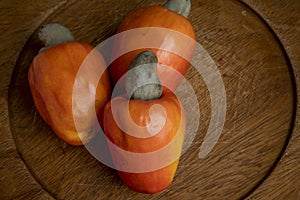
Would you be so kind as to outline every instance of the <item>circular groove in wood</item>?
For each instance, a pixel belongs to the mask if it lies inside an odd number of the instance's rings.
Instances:
[[[257,12],[244,2],[240,1],[241,4],[246,7],[257,16],[259,17],[259,18],[265,25],[269,30],[271,32],[280,48],[287,63],[288,69],[290,74],[291,82],[293,97],[294,101],[292,106],[294,109],[292,110],[291,117],[290,127],[288,133],[285,143],[279,155],[270,169],[261,180],[261,181],[256,184],[253,188],[243,195],[240,199],[244,199],[250,195],[263,183],[276,167],[278,163],[281,159],[289,143],[291,135],[293,131],[295,123],[296,117],[297,96],[296,83],[294,72],[288,55],[283,44],[282,44],[280,40],[274,31],[270,26],[264,19],[264,18],[257,13]]]

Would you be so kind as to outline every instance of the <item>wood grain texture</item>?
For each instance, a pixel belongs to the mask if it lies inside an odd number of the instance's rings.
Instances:
[[[1,31],[0,58],[1,65],[0,70],[1,77],[0,82],[0,116],[1,114],[0,123],[1,140],[0,148],[1,166],[0,170],[1,175],[0,194],[1,199],[21,198],[32,197],[32,199],[39,199],[40,197],[51,198],[35,180],[24,164],[18,153],[11,133],[9,120],[8,107],[8,90],[13,70],[18,58],[18,55],[22,49],[26,41],[36,27],[43,21],[46,16],[50,15],[59,3],[59,1],[45,1],[45,7],[37,4],[24,6],[19,4],[19,1],[1,1],[0,5],[1,9],[0,15],[1,21],[0,27]]]
[[[245,2],[261,16],[272,29],[282,44],[291,63],[292,69],[291,69],[294,76],[297,90],[297,97],[299,102],[300,70],[300,24],[300,2],[296,0],[288,1],[284,3],[280,1],[276,1],[264,2],[252,0],[245,0]],[[296,117],[288,145],[282,157],[270,175],[249,197],[249,199],[260,199],[267,196],[271,199],[300,199],[300,138],[299,103],[298,104],[294,111],[296,116]]]
[[[299,14],[300,6],[297,0],[292,0],[283,5],[280,1],[269,1],[244,0],[245,4],[241,2],[230,0],[192,0],[190,19],[196,30],[198,41],[212,57],[222,76],[226,90],[227,100],[227,111],[226,120],[222,135],[212,152],[204,159],[198,159],[199,149],[209,125],[211,106],[209,92],[201,76],[193,66],[186,76],[197,97],[200,113],[199,128],[190,148],[183,154],[173,183],[166,191],[153,195],[148,195],[136,193],[125,186],[118,177],[115,171],[100,163],[83,147],[73,147],[58,139],[40,117],[35,108],[30,94],[26,75],[30,63],[41,45],[36,39],[36,31],[40,25],[50,22],[62,23],[70,29],[78,40],[95,45],[114,34],[123,17],[131,10],[142,5],[161,4],[165,1],[136,0],[114,1],[103,0],[87,1],[44,1],[37,3],[2,0],[0,4],[0,27],[2,43],[0,43],[0,153],[0,199],[171,199],[238,199],[246,197],[250,199],[300,199],[299,187],[300,173],[299,113],[295,113],[296,105],[296,97],[294,81],[299,85],[300,54],[299,41]],[[187,113],[193,109],[189,104],[189,99],[182,89],[176,93],[181,97]],[[193,116],[187,116],[189,122],[193,124]]]

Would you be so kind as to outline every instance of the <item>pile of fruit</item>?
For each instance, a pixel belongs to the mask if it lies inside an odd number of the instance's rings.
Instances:
[[[185,134],[185,114],[179,99],[173,93],[182,80],[190,65],[189,61],[172,52],[172,48],[181,48],[190,60],[194,53],[195,45],[183,44],[172,32],[180,33],[195,41],[196,36],[193,27],[187,18],[190,11],[190,0],[170,0],[163,6],[157,6],[141,7],[129,13],[120,25],[118,33],[140,28],[153,27],[171,30],[166,39],[161,41],[162,45],[167,45],[170,51],[157,48],[142,48],[123,54],[107,66],[102,55],[90,45],[82,42],[76,41],[70,31],[60,24],[49,24],[42,27],[39,32],[39,38],[45,45],[34,59],[28,71],[28,80],[35,105],[42,118],[52,129],[57,136],[70,145],[82,145],[91,141],[99,132],[97,125],[102,127],[106,136],[111,155],[119,175],[125,184],[138,192],[149,193],[156,193],[165,189],[171,184],[177,168]],[[139,154],[145,154],[153,152],[159,152],[143,161],[150,165],[154,165],[153,170],[147,171],[140,170],[139,167],[146,164],[127,158],[118,149]],[[112,54],[127,46],[131,46],[138,39],[143,39],[147,33],[137,32],[126,39],[115,41]],[[119,81],[124,93],[111,99],[112,90]],[[139,172],[122,170],[124,163],[134,169],[139,169]],[[168,164],[161,167],[156,167],[167,160],[172,160]],[[74,90],[76,86],[79,97],[74,99]],[[160,156],[159,151],[167,146],[169,147]],[[96,75],[101,74],[100,80]],[[80,69],[80,77],[77,76]]]

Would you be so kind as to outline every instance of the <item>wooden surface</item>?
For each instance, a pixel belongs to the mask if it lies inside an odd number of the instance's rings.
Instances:
[[[26,76],[29,65],[40,46],[35,31],[42,25],[49,22],[60,22],[69,28],[78,40],[95,45],[114,34],[123,16],[131,10],[142,5],[160,4],[164,1],[136,0],[112,1],[68,1],[48,0],[34,3],[30,1],[2,0],[0,4],[0,28],[1,32],[0,57],[0,171],[0,199],[171,199],[300,199],[300,144],[299,103],[295,100],[299,97],[300,71],[300,1],[290,0],[283,3],[279,0],[269,0],[265,1],[253,0],[234,1],[230,0],[192,0],[192,8],[190,19],[196,30],[198,41],[207,51],[213,59],[220,71],[224,82],[227,98],[227,112],[225,125],[221,136],[216,146],[203,160],[198,158],[199,149],[209,125],[211,107],[209,93],[201,76],[194,68],[190,69],[186,77],[191,84],[198,98],[201,117],[197,134],[190,148],[183,154],[173,183],[166,191],[153,195],[137,194],[122,184],[115,171],[98,162],[84,147],[69,146],[57,138],[36,112],[29,90]]]

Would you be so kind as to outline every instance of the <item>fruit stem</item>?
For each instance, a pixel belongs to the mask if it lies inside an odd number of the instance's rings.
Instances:
[[[149,51],[144,51],[136,56],[130,65],[129,70],[126,74],[125,86],[128,97],[130,97],[133,99],[145,100],[145,101],[149,100],[158,99],[162,96],[162,86],[159,78],[156,71],[158,61],[157,57],[153,52]]]
[[[51,23],[53,24],[49,24],[42,26],[43,27],[39,30],[38,35],[39,39],[44,43],[45,47],[43,47],[40,51],[40,52],[45,50],[51,47],[62,43],[74,41],[75,40],[73,34],[65,27],[57,23]]]
[[[177,13],[184,16],[186,19],[190,13],[191,5],[191,4],[190,0],[168,0],[164,5],[164,7]]]

